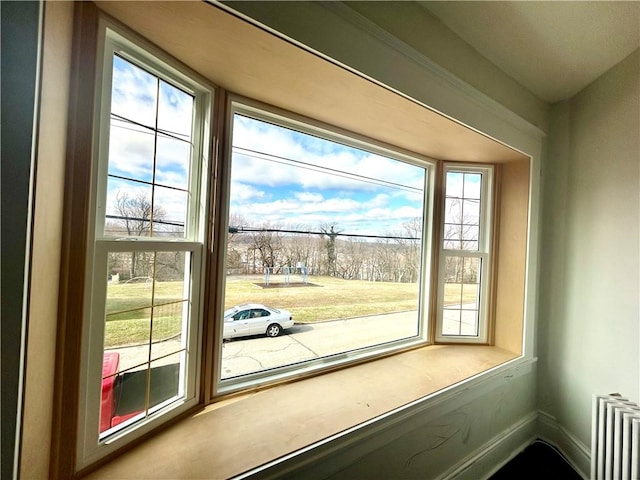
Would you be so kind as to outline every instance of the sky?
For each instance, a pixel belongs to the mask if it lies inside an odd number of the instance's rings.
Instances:
[[[342,233],[377,235],[400,232],[403,224],[423,215],[425,169],[417,166],[241,115],[234,115],[230,205],[231,218],[240,217],[250,226],[258,227],[266,225],[317,230],[323,226],[332,225]]]
[[[316,230],[332,224],[341,233],[380,235],[402,232],[403,224],[423,216],[423,194],[426,172],[424,168],[235,113],[233,123],[233,145],[230,198],[230,213],[234,222],[240,216],[246,226],[261,227],[266,225],[292,229]],[[151,183],[155,182],[155,203],[164,210],[166,220],[183,223],[187,215],[191,149],[190,140],[193,112],[193,97],[137,67],[115,55],[113,67],[112,105],[106,209],[108,215],[116,214],[117,197],[125,192],[131,197],[141,194],[151,198]],[[155,146],[156,110],[158,129],[167,133],[158,135]],[[156,166],[154,171],[154,146],[156,157]]]
[[[108,215],[118,214],[115,206],[119,195],[126,193],[130,198],[142,194],[150,199],[152,190],[151,183],[155,181],[154,198],[155,205],[162,208],[165,214],[165,220],[184,224],[187,214],[191,148],[191,136],[193,112],[193,96],[163,81],[158,82],[157,78],[118,56],[114,56],[111,107],[112,114],[109,147],[109,158],[106,209]],[[153,131],[156,127],[164,133],[157,135],[157,142]],[[154,170],[154,148],[156,165]]]

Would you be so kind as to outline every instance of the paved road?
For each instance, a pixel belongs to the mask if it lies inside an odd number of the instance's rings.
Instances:
[[[340,320],[311,324],[296,324],[277,338],[257,337],[248,337],[225,342],[223,346],[222,379],[270,368],[344,352],[367,346],[417,335],[416,311],[404,312]]]
[[[222,356],[222,369],[221,374],[223,379],[339,353],[417,335],[416,311],[401,312],[310,324],[296,324],[277,338],[268,338],[264,336],[244,337],[224,342]],[[120,371],[142,364],[147,361],[148,349],[145,345],[133,347],[123,347],[113,350],[120,353]],[[164,354],[177,351],[180,347],[179,339],[168,340],[153,345],[153,354],[155,358]],[[179,362],[179,354],[166,357],[163,361],[154,362],[153,366]],[[445,325],[457,323],[445,317]]]

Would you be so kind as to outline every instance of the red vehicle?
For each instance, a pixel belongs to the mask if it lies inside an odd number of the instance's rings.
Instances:
[[[159,404],[177,395],[178,391],[179,364],[172,364],[142,370],[119,372],[120,353],[114,352],[106,352],[103,357],[100,429],[101,433],[134,417],[145,413],[145,404],[147,400],[147,388],[149,388],[149,408]]]

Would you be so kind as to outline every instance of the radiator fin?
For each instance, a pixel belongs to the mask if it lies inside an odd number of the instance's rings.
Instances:
[[[593,396],[592,418],[591,479],[598,480],[640,480],[640,406],[617,394]]]

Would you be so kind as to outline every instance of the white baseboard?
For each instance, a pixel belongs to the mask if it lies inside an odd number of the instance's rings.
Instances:
[[[536,439],[538,414],[537,410],[524,417],[518,422],[494,437],[481,448],[467,456],[463,460],[440,476],[438,480],[452,479],[459,480],[475,480],[488,478],[529,445]]]
[[[539,438],[546,441],[554,446],[560,451],[575,470],[581,475],[583,479],[588,479],[590,470],[590,448],[565,429],[558,422],[554,417],[542,411],[539,410],[537,432]]]
[[[436,480],[470,480],[485,479],[490,477],[523,450],[538,438],[557,448],[583,479],[588,480],[590,468],[590,449],[573,435],[561,426],[553,416],[541,411],[536,411],[528,415],[498,435],[443,474]]]

